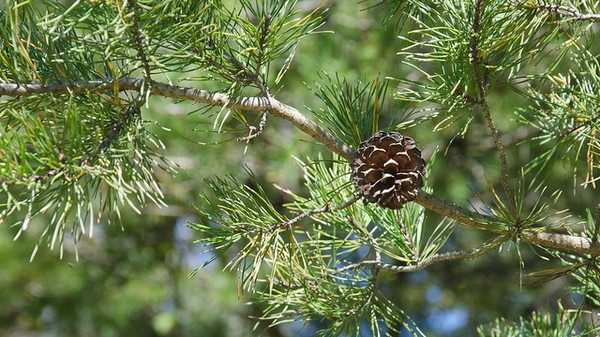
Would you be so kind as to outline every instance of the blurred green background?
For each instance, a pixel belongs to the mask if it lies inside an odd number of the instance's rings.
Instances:
[[[259,317],[262,307],[248,303],[249,297],[239,293],[235,274],[223,269],[227,261],[218,260],[192,278],[187,275],[211,256],[202,253],[206,248],[193,244],[196,234],[185,226],[187,221],[199,221],[194,205],[202,206],[199,195],[207,190],[203,179],[230,174],[242,182],[249,179],[242,166],[248,164],[278,206],[290,200],[273,183],[301,194],[304,190],[300,170],[292,156],[316,158],[319,151],[329,155],[327,150],[296,130],[287,122],[270,116],[264,134],[250,143],[245,154],[245,144],[233,141],[214,146],[203,146],[196,142],[226,141],[227,136],[194,131],[214,121],[207,116],[197,113],[198,105],[152,97],[149,109],[142,110],[144,118],[158,123],[151,127],[167,145],[166,156],[180,165],[176,177],[158,171],[168,209],[149,205],[140,216],[124,206],[122,224],[101,223],[94,228],[94,235],[83,239],[77,247],[80,260],[75,260],[75,249],[66,238],[66,254],[61,260],[56,252],[42,247],[33,261],[28,262],[43,226],[32,222],[23,236],[12,242],[18,228],[10,227],[10,220],[0,225],[0,336],[250,336],[262,332],[267,336],[311,336],[320,323],[289,324],[265,331],[266,323],[249,317]],[[534,310],[551,310],[562,297],[567,307],[573,299],[563,288],[572,278],[561,278],[544,284],[520,286],[519,260],[514,246],[473,260],[438,263],[418,273],[392,275],[382,286],[392,300],[412,318],[428,336],[473,336],[477,325],[502,317],[513,320]],[[306,88],[319,80],[318,69],[345,77],[351,82],[358,80],[369,81],[377,77],[419,77],[414,71],[401,65],[396,55],[405,45],[396,37],[409,27],[398,27],[393,20],[383,27],[384,12],[366,8],[372,3],[334,1],[321,33],[302,40],[290,69],[276,98],[308,114],[306,107],[317,109],[323,105]],[[416,139],[426,159],[438,148],[446,155],[439,156],[429,181],[437,196],[464,206],[478,202],[473,191],[485,186],[484,173],[494,182],[499,180],[499,161],[488,129],[482,117],[476,117],[464,138],[454,139],[459,126],[432,133],[433,124],[427,123],[402,132]],[[519,168],[542,150],[516,144],[534,131],[514,122],[514,110],[528,104],[524,97],[506,87],[496,89],[489,97],[492,113],[504,137],[512,177],[518,177]],[[557,164],[550,190],[561,189],[565,191],[558,208],[568,208],[576,216],[584,216],[586,207],[593,207],[594,190],[578,190],[576,197],[571,197],[574,186],[567,169]],[[458,227],[448,243],[448,250],[469,250],[493,236],[484,232]],[[524,273],[558,266],[554,261],[542,262],[528,247],[523,247]],[[392,98],[394,85],[392,81],[387,101],[388,121],[415,107],[398,105]],[[319,1],[299,1],[299,8],[309,12]],[[430,227],[440,220],[435,214],[429,214]],[[199,86],[191,82],[182,82],[188,86]]]

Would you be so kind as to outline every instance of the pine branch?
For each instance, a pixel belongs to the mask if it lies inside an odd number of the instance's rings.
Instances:
[[[142,104],[140,94],[130,105],[129,104],[125,110],[124,108],[121,118],[113,125],[110,131],[107,136],[100,144],[98,153],[101,154],[105,153],[109,148],[110,146],[117,138],[133,118],[136,115],[140,115],[140,109]],[[83,166],[88,164],[96,158],[88,157],[82,161],[80,165]]]
[[[210,105],[242,110],[261,111],[271,108],[271,114],[289,121],[295,126],[334,152],[349,160],[354,158],[354,150],[333,136],[326,130],[309,119],[293,107],[284,104],[272,97],[268,99],[264,97],[234,97],[221,93],[192,88],[169,85],[161,82],[151,81],[151,94],[170,98],[193,101]],[[57,94],[75,94],[98,90],[113,90],[116,85],[120,91],[134,90],[132,91],[140,91],[144,82],[144,79],[124,77],[126,78],[119,78],[117,84],[113,78],[107,78],[90,81],[78,81],[71,83],[37,84],[26,84],[0,83],[0,95],[15,96],[30,96],[47,93]]]
[[[580,12],[574,8],[562,5],[552,4],[544,2],[539,2],[534,5],[524,4],[517,1],[509,1],[512,5],[523,8],[541,11],[547,11],[551,13],[555,13],[561,16],[571,18],[577,21],[587,21],[596,22],[600,21],[600,14],[585,14]]]
[[[502,223],[501,219],[492,216],[480,214],[449,203],[423,191],[420,191],[415,202],[430,210],[455,220],[465,225],[493,232],[499,234],[504,232],[497,227],[489,224],[493,223]],[[595,256],[600,256],[600,243],[584,237],[578,237],[564,234],[543,232],[532,232],[524,231],[518,235],[521,241],[532,243],[540,246],[583,255],[589,254]]]
[[[226,94],[193,88],[170,85],[164,83],[153,81],[151,87],[151,94],[171,98],[198,102],[210,105],[243,110],[262,111],[271,107],[271,114],[289,121],[295,126],[331,150],[349,161],[353,160],[355,151],[332,135],[326,130],[312,121],[296,109],[283,103],[272,97],[268,99],[264,97],[232,97]],[[504,223],[501,219],[487,215],[483,215],[467,209],[457,206],[421,190],[417,196],[416,202],[429,210],[455,220],[467,226],[489,231],[498,234],[507,234],[515,229],[502,227],[493,224]],[[111,78],[107,78],[91,81],[79,81],[71,83],[37,84],[0,83],[0,95],[15,96],[30,96],[48,93],[57,94],[75,94],[98,90],[114,90],[115,80]],[[516,235],[521,241],[535,244],[540,246],[577,254],[600,256],[600,243],[587,238],[555,233],[535,232],[522,231]],[[120,78],[117,85],[120,91],[131,90],[140,91],[145,80],[137,78]]]

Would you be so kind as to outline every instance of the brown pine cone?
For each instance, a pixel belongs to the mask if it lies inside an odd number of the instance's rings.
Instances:
[[[413,139],[396,132],[378,132],[370,139],[360,144],[352,164],[353,178],[355,186],[363,196],[366,203],[371,202],[386,208],[399,209],[407,202],[415,200],[418,191],[423,185],[423,179],[425,163],[421,156],[421,151],[417,148]]]

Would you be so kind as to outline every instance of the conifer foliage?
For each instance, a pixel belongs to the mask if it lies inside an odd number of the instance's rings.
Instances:
[[[33,219],[48,217],[31,259],[42,245],[63,253],[65,241],[93,235],[94,226],[119,221],[123,206],[139,212],[149,203],[167,207],[157,170],[178,174],[154,122],[144,117],[157,99],[192,102],[206,120],[204,132],[223,136],[218,143],[237,139],[238,151],[265,137],[273,118],[282,119],[319,145],[306,159],[296,159],[303,174],[304,190],[279,189],[287,193],[285,204],[276,202],[250,165],[245,166],[244,181],[235,176],[220,176],[207,181],[197,208],[200,220],[190,224],[211,257],[205,265],[219,261],[238,276],[241,291],[263,306],[262,318],[270,327],[297,320],[322,322],[318,335],[397,335],[404,330],[418,336],[425,334],[400,301],[390,298],[391,276],[420,271],[433,265],[473,259],[514,246],[520,255],[533,251],[562,265],[523,276],[546,281],[568,275],[579,281],[571,290],[581,296],[581,303],[559,303],[556,313],[535,313],[514,323],[500,317],[476,330],[482,336],[534,336],[597,335],[598,317],[594,310],[600,302],[599,234],[600,209],[586,197],[587,219],[574,221],[578,214],[563,210],[581,197],[580,185],[595,192],[600,166],[599,118],[600,86],[599,45],[594,36],[600,21],[597,2],[541,1],[388,0],[361,2],[365,10],[387,14],[377,29],[393,30],[405,47],[379,57],[398,60],[398,72],[381,74],[372,82],[319,72],[319,81],[309,85],[314,106],[293,106],[284,101],[289,72],[297,58],[320,58],[296,50],[306,41],[322,38],[327,26],[327,10],[337,2],[268,0],[169,0],[7,1],[0,15],[0,224],[17,227],[16,239],[30,228]],[[486,168],[485,178],[471,181],[469,201],[446,199],[453,195],[435,186],[452,172],[438,171],[435,164],[450,154],[435,151],[431,139],[487,144],[495,162]],[[492,237],[467,249],[453,250],[452,237],[457,229],[487,232]],[[505,91],[517,92],[524,104],[514,111],[506,111],[493,95]],[[555,177],[566,172],[574,190],[563,193]],[[527,149],[531,155],[522,165],[514,149]],[[461,168],[476,159],[457,158]],[[465,181],[454,181],[450,187],[464,187]]]

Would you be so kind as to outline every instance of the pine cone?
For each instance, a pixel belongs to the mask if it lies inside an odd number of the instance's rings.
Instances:
[[[396,132],[378,132],[370,139],[360,144],[357,150],[352,166],[354,184],[364,198],[365,203],[372,202],[386,208],[399,209],[407,202],[415,200],[418,191],[423,185],[423,179],[425,163],[421,156],[421,151],[417,148],[413,139],[402,135]]]

